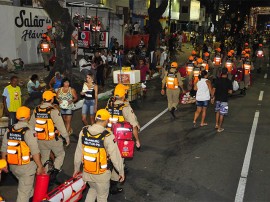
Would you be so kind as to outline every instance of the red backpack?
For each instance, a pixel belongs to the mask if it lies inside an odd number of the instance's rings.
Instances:
[[[112,129],[114,136],[115,134],[115,139],[118,145],[118,147],[122,157],[125,158],[133,158],[134,154],[134,142],[132,138],[133,132],[133,126],[128,122],[117,122],[112,125]]]

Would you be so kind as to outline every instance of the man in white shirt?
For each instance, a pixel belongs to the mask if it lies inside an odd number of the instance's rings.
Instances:
[[[91,63],[90,59],[88,55],[85,55],[84,58],[82,58],[79,62],[80,72],[85,76],[90,72],[92,63]]]

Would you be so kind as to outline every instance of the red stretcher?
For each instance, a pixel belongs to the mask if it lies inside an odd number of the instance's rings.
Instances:
[[[82,197],[82,193],[86,186],[86,184],[83,180],[82,177],[82,173],[79,173],[78,175],[70,179],[64,183],[57,187],[53,190],[47,194],[44,201],[57,202],[78,202]]]

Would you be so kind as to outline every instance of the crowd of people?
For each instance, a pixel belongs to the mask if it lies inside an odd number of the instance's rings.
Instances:
[[[115,87],[113,95],[102,109],[98,109],[98,94],[104,86],[104,80],[110,75],[113,65],[127,65],[141,71],[141,82],[145,81],[158,71],[162,80],[161,95],[167,95],[168,107],[173,121],[176,117],[175,112],[179,106],[181,95],[188,93],[196,99],[196,109],[193,120],[193,127],[199,126],[203,127],[207,126],[207,109],[210,103],[215,104],[216,119],[215,128],[219,133],[224,131],[223,122],[229,108],[228,102],[229,96],[240,89],[240,93],[244,95],[245,91],[251,86],[251,78],[252,72],[255,68],[253,62],[255,58],[258,73],[265,59],[263,44],[259,43],[260,39],[254,38],[253,41],[247,40],[241,45],[241,49],[237,47],[226,48],[221,45],[212,51],[207,48],[203,49],[202,54],[195,49],[187,59],[183,67],[168,57],[170,41],[162,41],[159,48],[147,55],[145,45],[137,49],[126,51],[114,39],[110,51],[97,51],[92,59],[88,56],[81,59],[79,63],[81,71],[85,78],[81,91],[77,92],[72,86],[69,79],[57,72],[49,83],[50,89],[46,89],[40,82],[37,74],[33,74],[27,84],[29,98],[23,106],[21,89],[18,85],[18,76],[12,76],[9,85],[5,88],[3,93],[4,111],[10,118],[8,130],[4,136],[1,149],[3,159],[9,164],[9,168],[19,181],[17,201],[23,202],[28,201],[32,193],[35,177],[34,173],[40,174],[46,172],[48,168],[42,166],[50,158],[54,163],[53,175],[58,175],[62,168],[65,156],[64,146],[70,144],[69,136],[74,132],[71,126],[74,104],[78,101],[78,94],[84,97],[81,113],[81,118],[84,126],[80,132],[74,159],[74,177],[78,174],[83,163],[83,180],[91,185],[85,201],[106,201],[109,193],[114,194],[122,192],[122,188],[118,187],[118,183],[125,180],[124,158],[127,153],[122,152],[119,140],[114,138],[118,135],[116,128],[118,123],[128,131],[132,131],[133,140],[124,140],[132,142],[133,147],[140,151],[141,145],[139,135],[140,125],[126,97],[129,87],[120,83]],[[37,98],[39,103],[34,108],[32,115],[30,109],[24,105]],[[177,47],[181,52],[182,40],[182,32],[176,34],[178,40]],[[7,172],[7,167],[5,163],[2,170]],[[201,114],[201,122],[197,123]]]

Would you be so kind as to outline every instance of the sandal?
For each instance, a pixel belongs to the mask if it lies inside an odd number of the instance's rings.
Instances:
[[[219,133],[225,130],[223,129],[225,128],[221,128],[216,131],[219,132]]]
[[[208,123],[207,123],[200,124],[201,127],[206,126],[208,126]]]
[[[196,122],[193,122],[193,128],[196,128]]]
[[[215,129],[218,129],[218,125],[217,126],[216,124]]]

